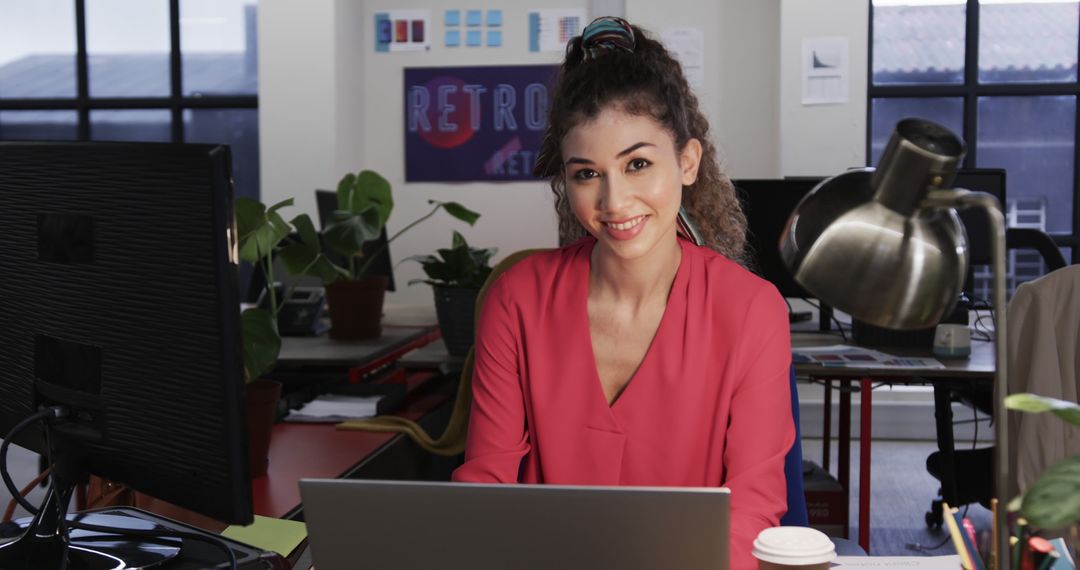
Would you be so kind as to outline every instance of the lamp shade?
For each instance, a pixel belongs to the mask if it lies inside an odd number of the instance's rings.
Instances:
[[[949,188],[965,152],[964,144],[946,128],[921,119],[905,119],[898,124],[877,167],[851,170],[822,181],[797,206],[780,238],[780,254],[797,282],[822,301],[870,324],[893,329],[912,329],[932,327],[954,306],[968,269],[968,247],[963,227],[953,209],[924,207],[922,203],[929,190]]]

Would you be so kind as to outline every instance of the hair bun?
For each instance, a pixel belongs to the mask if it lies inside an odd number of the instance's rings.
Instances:
[[[634,52],[636,44],[635,34],[630,24],[621,18],[608,16],[595,19],[583,31],[581,38],[581,46],[584,51],[585,59],[595,59],[610,51],[621,50],[632,53]]]

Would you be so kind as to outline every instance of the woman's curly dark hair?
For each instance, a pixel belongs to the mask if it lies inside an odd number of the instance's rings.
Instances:
[[[660,43],[632,24],[634,50],[610,49],[595,56],[587,55],[580,36],[572,38],[560,70],[549,113],[548,129],[539,153],[534,173],[543,177],[549,177],[559,221],[560,244],[568,244],[584,236],[586,232],[571,210],[567,197],[562,160],[562,140],[573,127],[594,118],[606,108],[616,104],[620,110],[634,115],[649,116],[671,133],[677,150],[681,151],[690,139],[697,139],[702,145],[702,156],[696,182],[683,188],[682,205],[701,232],[706,245],[738,263],[744,262],[746,220],[730,180],[720,168],[716,148],[711,141],[708,123],[678,63]]]

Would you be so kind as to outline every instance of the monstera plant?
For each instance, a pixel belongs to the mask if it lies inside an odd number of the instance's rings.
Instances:
[[[393,210],[394,204],[390,182],[373,170],[364,170],[356,174],[349,173],[340,180],[337,190],[337,206],[322,234],[326,248],[346,258],[348,267],[337,267],[335,274],[328,271],[318,273],[326,285],[331,323],[330,336],[337,339],[350,340],[377,337],[381,332],[382,306],[389,276],[372,274],[373,263],[389,244],[409,230],[443,210],[452,216],[471,225],[480,216],[457,203],[429,200],[432,209],[424,215],[406,225],[377,247],[371,247],[382,234]],[[314,262],[308,251],[303,262]]]
[[[279,255],[289,273],[320,276],[324,281],[341,272],[321,254],[319,237],[308,215],[299,215],[287,223],[278,211],[294,203],[289,199],[267,207],[258,201],[240,197],[234,203],[240,258],[254,265],[256,271],[261,271],[265,278],[266,288],[263,294],[269,300],[265,307],[247,308],[241,315],[244,375],[247,382],[246,391],[250,467],[253,477],[267,473],[267,458],[271,431],[281,393],[281,384],[262,378],[276,364],[282,344],[277,318],[288,292],[279,298],[275,282],[282,277],[274,274],[274,258]]]

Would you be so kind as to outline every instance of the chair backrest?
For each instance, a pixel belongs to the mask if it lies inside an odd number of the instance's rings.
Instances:
[[[1045,261],[1047,274],[1063,267],[1067,264],[1057,245],[1050,236],[1040,230],[1031,228],[1009,228],[1006,232],[1006,249],[1035,249]]]
[[[474,349],[470,348],[464,361],[450,419],[443,433],[438,438],[434,438],[416,422],[397,416],[380,416],[372,419],[348,421],[338,424],[339,429],[351,429],[405,434],[419,446],[429,452],[444,456],[453,456],[464,453],[467,429],[472,398],[471,383],[474,364]],[[500,275],[518,262],[532,254],[550,249],[527,249],[510,254],[495,266],[478,293],[474,316],[478,321],[489,288]]]
[[[802,458],[799,404],[794,366],[791,366],[790,374],[791,407],[795,430],[795,438],[791,448],[785,458],[785,475],[787,483],[787,512],[780,520],[781,525],[788,526],[809,526],[808,514],[803,482],[803,463]]]

